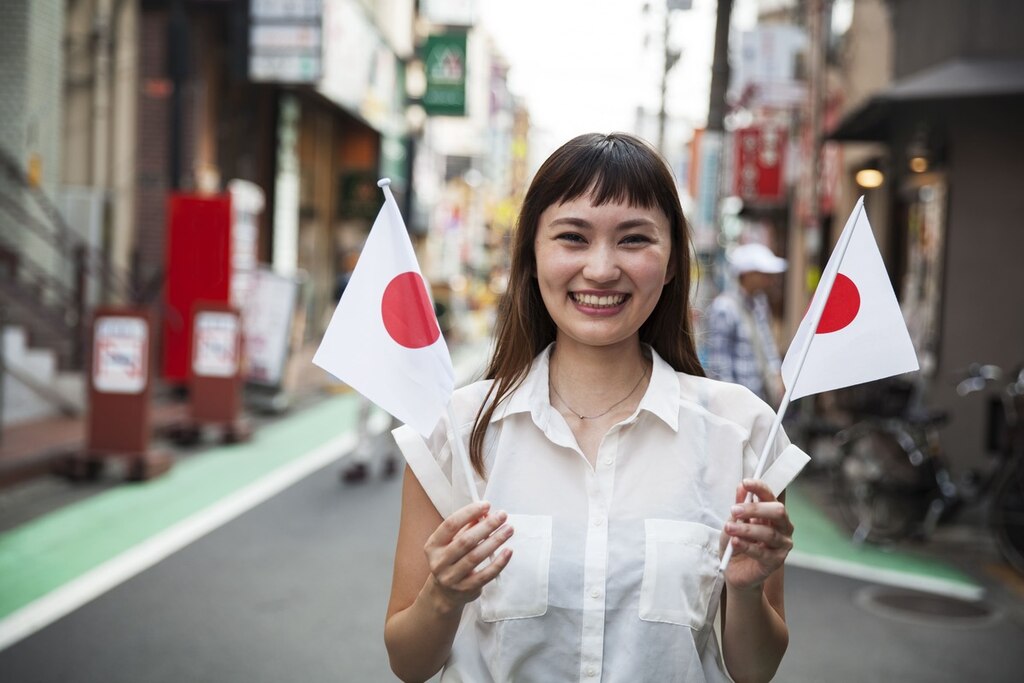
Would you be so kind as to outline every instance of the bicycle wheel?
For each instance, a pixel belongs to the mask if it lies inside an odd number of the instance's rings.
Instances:
[[[1010,465],[998,485],[993,496],[991,515],[991,522],[997,545],[1005,559],[1019,572],[1024,573],[1024,467],[1019,459]]]
[[[843,520],[852,531],[856,540],[880,543],[898,540],[906,537],[919,528],[928,508],[931,488],[927,480],[928,467],[914,466],[895,435],[880,427],[871,426],[858,429],[844,444],[842,458],[836,469],[836,486],[838,507]]]

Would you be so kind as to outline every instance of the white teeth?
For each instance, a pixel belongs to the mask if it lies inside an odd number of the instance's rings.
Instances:
[[[602,296],[587,294],[578,294],[573,294],[573,298],[577,303],[588,306],[599,307],[612,307],[620,305],[625,300],[626,295],[622,294]]]

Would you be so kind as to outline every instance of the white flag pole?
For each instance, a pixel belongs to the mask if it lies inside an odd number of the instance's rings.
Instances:
[[[850,229],[845,230],[835,251],[838,256],[836,267],[831,272],[827,272],[817,288],[822,294],[815,302],[814,308],[809,312],[811,323],[798,355],[792,382],[787,387],[759,458],[753,477],[758,480],[762,475],[766,465],[768,456],[789,404],[792,392],[798,383],[800,373],[806,359],[817,328],[823,315],[833,285],[859,219],[859,215],[863,210],[863,196],[858,201],[854,211],[853,220],[848,224]],[[733,554],[733,545],[726,546],[719,568],[724,572]],[[753,494],[748,492],[745,502],[750,503],[753,498]]]

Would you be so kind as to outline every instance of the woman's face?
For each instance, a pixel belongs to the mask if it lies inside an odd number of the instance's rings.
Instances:
[[[574,200],[550,206],[541,214],[535,239],[536,276],[543,301],[557,328],[559,342],[571,340],[590,346],[610,346],[633,338],[654,309],[665,285],[674,274],[670,271],[671,239],[669,220],[660,209],[635,207],[617,202],[594,207],[589,193]]]

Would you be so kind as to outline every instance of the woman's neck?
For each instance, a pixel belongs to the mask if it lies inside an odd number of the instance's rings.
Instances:
[[[623,391],[635,386],[639,377],[646,371],[649,361],[643,353],[638,335],[623,342],[608,346],[593,346],[578,343],[570,339],[561,338],[557,340],[551,356],[550,380],[562,396],[568,399],[570,395],[585,403],[579,408],[587,408],[589,403],[599,405],[608,398],[621,398]]]

